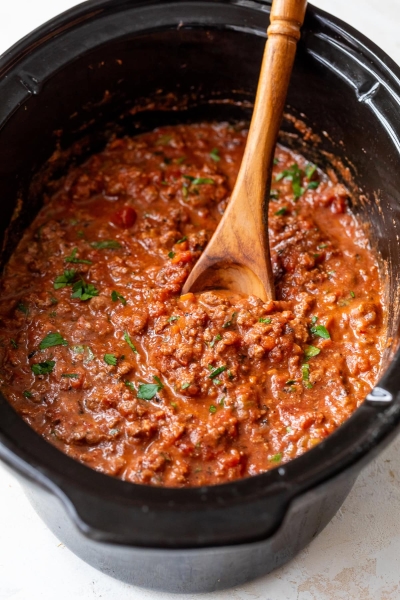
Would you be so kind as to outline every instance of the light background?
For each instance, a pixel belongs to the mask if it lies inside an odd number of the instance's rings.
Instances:
[[[267,576],[233,590],[198,596],[177,596],[147,591],[124,584],[98,572],[77,558],[52,535],[34,512],[14,478],[0,466],[0,600],[72,600],[104,598],[108,600],[191,600],[195,598],[215,600],[400,600],[400,438],[363,472],[342,508],[322,534],[289,564]],[[373,40],[400,64],[400,0],[317,0],[313,3],[347,21]],[[77,4],[74,0],[0,0],[0,53],[37,26],[59,13]]]

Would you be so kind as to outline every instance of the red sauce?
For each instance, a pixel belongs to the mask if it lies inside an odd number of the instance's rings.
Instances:
[[[210,238],[226,206],[240,163],[247,131],[224,124],[201,124],[167,127],[133,138],[113,139],[104,151],[68,173],[57,185],[21,241],[6,268],[1,284],[1,389],[11,404],[36,431],[67,454],[97,470],[133,482],[165,486],[193,486],[220,483],[263,472],[294,458],[320,442],[349,417],[375,383],[380,367],[384,331],[381,287],[376,260],[359,224],[347,208],[347,191],[302,158],[282,148],[277,149],[269,213],[270,241],[278,301],[265,303],[258,299],[211,292],[180,296],[182,284]]]

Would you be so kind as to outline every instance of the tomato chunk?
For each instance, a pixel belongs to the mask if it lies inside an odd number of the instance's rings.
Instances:
[[[137,213],[132,207],[128,206],[124,206],[119,210],[115,212],[111,219],[114,224],[121,228],[128,228],[132,227],[135,223],[137,218]]]

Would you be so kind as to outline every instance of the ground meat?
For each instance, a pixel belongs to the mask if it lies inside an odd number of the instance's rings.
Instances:
[[[220,483],[264,472],[304,453],[332,432],[355,410],[378,377],[383,346],[384,314],[377,265],[359,225],[347,208],[348,192],[302,158],[283,148],[277,148],[269,213],[269,233],[277,300],[264,302],[255,297],[217,291],[181,295],[182,286],[215,229],[228,202],[240,164],[247,133],[244,127],[207,123],[163,128],[135,137],[113,139],[102,152],[72,170],[55,185],[54,192],[27,231],[6,268],[1,284],[0,307],[0,382],[3,393],[24,419],[51,443],[78,460],[99,471],[131,482],[163,486],[196,486]]]

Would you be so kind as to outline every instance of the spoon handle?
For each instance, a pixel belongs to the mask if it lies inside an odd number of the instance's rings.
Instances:
[[[238,176],[232,195],[224,214],[211,240],[189,276],[183,288],[184,292],[201,289],[210,282],[210,273],[215,272],[215,285],[254,294],[265,300],[274,298],[274,288],[268,241],[268,200],[274,154],[296,51],[297,42],[300,38],[300,28],[304,19],[307,0],[273,0],[267,39],[261,70],[254,109],[245,150]]]

